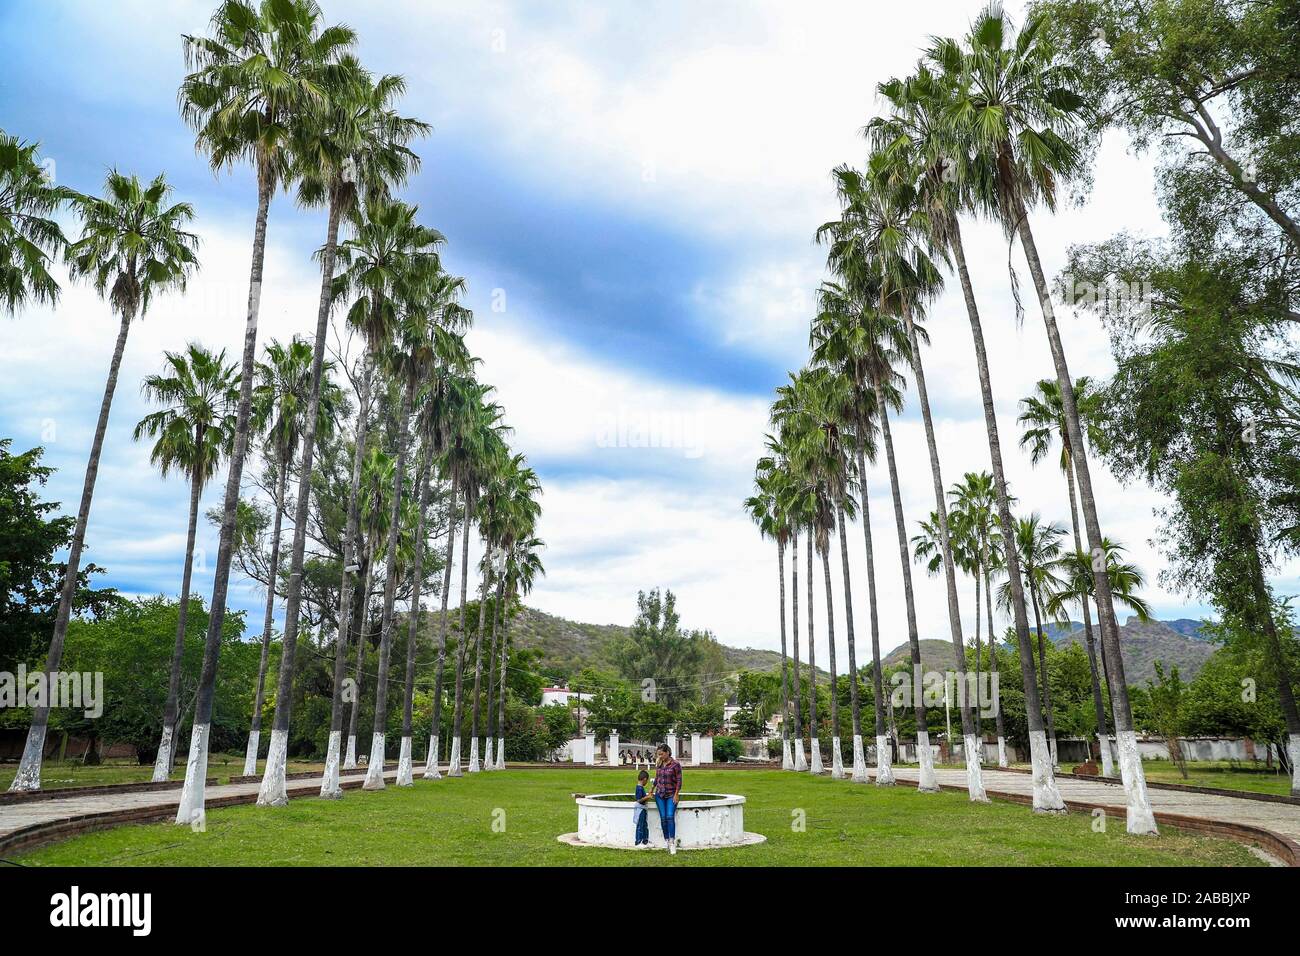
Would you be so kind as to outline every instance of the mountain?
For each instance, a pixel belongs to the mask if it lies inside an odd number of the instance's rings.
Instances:
[[[937,639],[919,639],[923,671],[943,671],[952,669],[954,660],[952,641]],[[905,643],[886,654],[882,659],[882,673],[887,673],[884,669],[897,664],[905,664],[911,661],[909,643]]]
[[[585,665],[608,671],[616,671],[613,655],[616,644],[629,634],[630,626],[612,624],[600,625],[576,622],[535,609],[526,607],[511,625],[511,635],[517,646],[538,649],[542,652],[542,665],[574,674]],[[729,669],[764,671],[780,668],[780,652],[763,649],[732,647],[718,642]]]

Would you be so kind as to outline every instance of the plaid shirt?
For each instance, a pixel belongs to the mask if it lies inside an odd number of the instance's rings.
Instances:
[[[673,758],[667,763],[657,768],[654,783],[654,794],[661,797],[670,796],[679,791],[682,784],[682,769],[680,763]]]

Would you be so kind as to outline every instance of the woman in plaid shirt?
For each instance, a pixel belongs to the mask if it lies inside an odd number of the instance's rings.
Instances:
[[[675,811],[682,785],[682,769],[680,763],[674,759],[667,744],[660,744],[657,749],[657,765],[653,789],[654,797],[659,814],[664,838],[670,853],[675,854],[677,847],[675,832]]]

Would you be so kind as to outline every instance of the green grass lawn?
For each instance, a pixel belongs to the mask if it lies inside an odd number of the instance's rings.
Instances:
[[[117,760],[89,766],[73,761],[61,763],[46,761],[42,769],[42,789],[57,789],[117,784],[149,782],[152,778],[153,766]],[[232,775],[243,774],[244,758],[242,754],[213,754],[209,759],[208,776],[216,778],[221,783],[226,783]],[[17,771],[17,762],[0,766],[0,790],[7,789]],[[287,764],[287,772],[292,773],[302,771],[323,769],[323,763],[291,760]],[[171,780],[184,780],[185,764],[183,760],[174,765]],[[262,770],[265,761],[258,761],[258,773]]]
[[[35,850],[19,858],[27,865],[596,865],[621,866],[864,865],[1076,865],[1111,866],[1260,865],[1260,861],[1240,844],[1164,829],[1158,838],[1128,837],[1120,820],[1109,819],[1106,833],[1093,832],[1089,815],[1039,816],[1022,806],[999,802],[973,806],[961,793],[920,794],[910,787],[883,788],[775,771],[688,771],[688,790],[746,795],[745,829],[765,834],[767,842],[758,846],[677,854],[572,847],[556,842],[557,835],[577,829],[577,810],[570,793],[609,792],[634,781],[608,772],[511,770],[436,781],[417,780],[413,788],[371,793],[350,790],[340,802],[301,798],[280,810],[243,806],[211,811],[203,834],[166,823],[118,827]],[[797,811],[803,811],[807,827],[796,832]]]
[[[1277,769],[1265,769],[1262,763],[1257,767],[1246,764],[1218,761],[1194,762],[1188,764],[1188,776],[1185,780],[1172,762],[1163,760],[1147,760],[1143,764],[1146,779],[1151,782],[1165,783],[1272,794],[1285,796],[1290,794],[1290,778]],[[1071,773],[1076,764],[1062,764],[1062,773]]]

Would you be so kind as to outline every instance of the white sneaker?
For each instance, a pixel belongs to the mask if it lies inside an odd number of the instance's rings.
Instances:
[[[670,855],[675,855],[677,851],[677,844],[675,840],[669,842],[669,847],[668,847]]]

